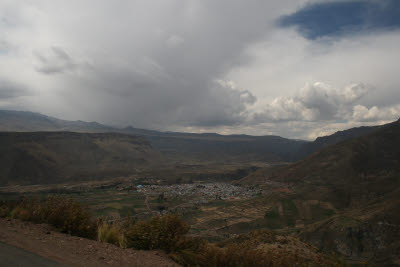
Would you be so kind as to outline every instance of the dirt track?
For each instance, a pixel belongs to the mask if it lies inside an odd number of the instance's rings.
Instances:
[[[160,251],[139,251],[131,249],[122,249],[113,245],[103,243],[95,241],[67,235],[55,232],[53,228],[48,225],[40,224],[41,225],[15,220],[0,219],[0,241],[36,254],[67,266],[142,266],[146,267],[161,266],[179,266],[178,264],[169,259],[165,253]]]
[[[16,247],[0,242],[0,267],[19,266],[42,267],[61,267],[64,266],[58,263],[42,257],[38,255]]]

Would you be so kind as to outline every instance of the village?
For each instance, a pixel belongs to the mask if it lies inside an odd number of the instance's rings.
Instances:
[[[195,183],[191,184],[185,184],[163,185],[137,185],[137,192],[142,192],[147,195],[152,196],[158,195],[160,198],[183,197],[199,197],[205,202],[212,200],[220,200],[249,199],[262,194],[263,192],[261,189],[253,187],[246,187],[236,186],[231,184],[225,183]]]

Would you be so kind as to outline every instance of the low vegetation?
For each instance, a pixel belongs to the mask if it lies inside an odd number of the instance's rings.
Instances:
[[[118,221],[95,220],[86,208],[74,200],[58,197],[50,197],[44,200],[32,200],[24,199],[20,201],[0,203],[0,216],[41,223],[49,223],[65,233],[95,239],[125,248],[131,248],[145,250],[161,249],[167,252],[172,259],[185,266],[226,266],[231,267],[254,266],[325,266],[334,265],[331,261],[317,252],[309,250],[306,255],[300,248],[296,250],[281,248],[289,241],[282,241],[278,247],[271,246],[267,248],[263,245],[277,241],[276,235],[269,232],[259,232],[233,239],[224,243],[214,244],[208,242],[201,238],[188,236],[189,227],[178,215],[169,214],[162,216],[156,216],[147,221],[139,221],[129,218]]]
[[[23,199],[22,201],[12,202],[5,202],[1,203],[0,216],[38,223],[46,223],[55,227],[64,233],[89,238],[94,238],[97,230],[97,224],[93,219],[89,211],[78,202],[73,200],[60,197],[50,197],[45,200],[39,200],[35,199],[33,200]]]
[[[121,227],[119,224],[110,224],[106,222],[101,222],[98,224],[97,233],[97,240],[103,242],[113,244],[123,248],[127,247],[126,246],[126,240]]]

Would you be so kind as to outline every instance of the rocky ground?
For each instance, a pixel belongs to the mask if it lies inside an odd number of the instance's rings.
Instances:
[[[56,232],[51,226],[43,224],[33,224],[33,223],[7,219],[0,219],[0,241],[36,254],[67,266],[166,266],[180,266],[169,258],[163,251],[139,251],[131,249],[122,249],[113,245],[68,235]]]

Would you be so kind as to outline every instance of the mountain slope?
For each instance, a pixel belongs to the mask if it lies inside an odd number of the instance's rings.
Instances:
[[[288,166],[261,170],[246,178],[243,182],[260,181],[260,179],[270,179],[293,185],[297,187],[312,188],[316,188],[323,189],[324,192],[321,197],[326,199],[330,198],[332,193],[334,199],[339,194],[343,197],[336,199],[338,207],[348,207],[357,204],[358,198],[375,195],[378,196],[387,193],[391,191],[399,186],[400,162],[400,121],[383,126],[372,134],[333,145],[319,151],[304,160],[295,163]],[[329,189],[335,188],[334,192],[325,192],[327,187]],[[310,193],[315,194],[311,189]]]
[[[0,131],[28,132],[39,131],[66,131],[99,133],[100,132],[115,132],[133,135],[141,136],[149,140],[154,149],[163,153],[172,163],[189,164],[207,163],[211,162],[216,163],[249,163],[257,161],[266,161],[271,162],[290,161],[296,157],[295,154],[306,141],[292,140],[276,136],[221,135],[209,133],[205,134],[182,133],[172,132],[164,132],[127,127],[122,129],[107,126],[94,122],[70,121],[61,120],[51,117],[36,113],[16,111],[0,111]]]
[[[222,135],[211,133],[200,134],[172,132],[165,132],[127,127],[122,129],[107,126],[94,122],[72,121],[62,120],[32,112],[12,111],[0,111],[0,131],[28,132],[33,131],[66,131],[98,133],[103,132],[115,132],[145,137],[150,142],[154,149],[161,152],[171,164],[184,164],[188,165],[207,164],[253,164],[257,162],[290,162],[304,158],[327,146],[371,133],[381,126],[355,128],[338,132],[332,135],[318,138],[312,142],[288,139],[277,136]]]
[[[252,184],[256,183],[263,186],[272,182],[284,184],[291,192],[280,196],[281,214],[276,216],[288,215],[281,202],[293,202],[291,220],[305,224],[299,231],[304,239],[327,251],[335,251],[352,259],[360,260],[365,259],[372,260],[376,263],[395,263],[400,264],[400,242],[400,175],[400,120],[389,124],[385,125],[368,135],[343,142],[328,147],[299,162],[285,166],[258,170],[240,182],[246,184]],[[310,220],[306,217],[316,217],[317,211],[325,216],[319,216],[320,221]],[[308,212],[304,212],[301,207],[307,207]]]
[[[381,128],[381,126],[364,126],[348,129],[343,131],[339,131],[331,135],[319,137],[312,142],[306,143],[301,147],[297,154],[297,160],[302,159],[330,145],[332,145],[348,140],[367,135],[372,133]]]
[[[154,147],[175,162],[186,163],[184,162],[196,161],[212,163],[227,163],[231,162],[251,164],[253,162],[282,162],[291,161],[295,156],[295,152],[306,142],[291,140],[276,136],[231,136],[213,135],[213,136],[193,134],[189,136],[173,135],[168,136],[162,135],[144,135],[144,137],[150,141]]]
[[[142,138],[134,136],[114,133],[99,133],[95,134],[64,132],[50,132],[16,133],[0,133],[0,184],[25,184],[56,183],[74,180],[89,180],[130,175],[160,165],[162,161],[160,154],[154,151],[149,143]]]

